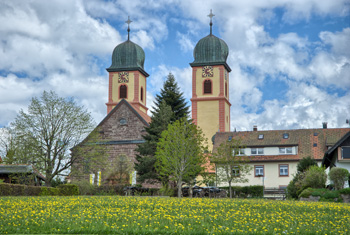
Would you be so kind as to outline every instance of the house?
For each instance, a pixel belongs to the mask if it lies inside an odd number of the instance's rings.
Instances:
[[[265,188],[285,188],[292,179],[297,170],[297,165],[299,160],[305,157],[312,156],[320,166],[326,152],[338,144],[338,142],[344,138],[350,130],[350,128],[340,128],[328,129],[326,124],[323,129],[307,129],[285,130],[274,130],[258,131],[255,125],[253,131],[231,132],[217,132],[214,139],[214,153],[221,143],[235,139],[240,139],[243,147],[241,153],[248,157],[249,163],[252,167],[251,173],[248,177],[249,182],[235,184],[240,186],[249,185],[264,185]],[[341,143],[349,144],[348,139]]]
[[[31,165],[25,164],[8,165],[0,164],[0,180],[3,180],[4,183],[22,184],[29,185],[40,186],[45,181],[45,177],[39,172]]]
[[[350,173],[350,132],[347,132],[342,138],[326,151],[322,160],[322,165],[326,167],[327,173],[333,167],[338,167],[347,169]],[[349,181],[345,183],[345,187],[349,187],[350,183],[350,179],[349,177]]]

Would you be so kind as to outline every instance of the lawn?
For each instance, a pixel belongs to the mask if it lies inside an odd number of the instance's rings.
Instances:
[[[251,199],[217,199],[201,198],[185,199],[154,197],[89,196],[77,196],[75,197],[0,197],[0,234],[23,233],[60,233],[64,234],[73,233],[115,233],[138,234],[198,234],[241,233],[258,234],[262,233],[273,234],[350,234],[350,205],[341,203],[310,202],[257,200]]]

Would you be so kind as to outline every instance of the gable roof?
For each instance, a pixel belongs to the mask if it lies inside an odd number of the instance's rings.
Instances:
[[[260,156],[254,156],[252,160],[270,161],[283,160],[298,160],[304,157],[310,156],[317,160],[323,159],[323,154],[327,151],[327,147],[332,146],[348,132],[350,131],[350,128],[336,128],[332,129],[307,129],[285,130],[248,131],[238,132],[216,132],[213,150],[214,152],[220,144],[229,139],[229,137],[236,139],[241,139],[242,146],[249,147],[279,147],[298,146],[298,151],[297,155],[284,155],[268,156],[264,155]],[[283,138],[283,134],[288,134],[288,138]],[[258,139],[259,135],[263,135],[263,139]]]
[[[0,164],[0,174],[8,174],[25,173],[34,174],[36,175],[43,180],[45,180],[45,177],[38,171],[36,169],[33,165],[25,164],[20,164],[8,165]]]
[[[140,110],[136,108],[127,101],[124,99],[122,99],[107,115],[97,126],[98,127],[100,126],[110,118],[122,105],[126,105],[144,124],[148,127],[151,120],[151,119],[148,115],[144,113]]]
[[[330,165],[331,161],[330,157],[335,150],[339,147],[349,138],[350,138],[350,131],[349,131],[337,142],[329,149],[325,152],[322,162],[322,166],[323,165],[327,167]]]

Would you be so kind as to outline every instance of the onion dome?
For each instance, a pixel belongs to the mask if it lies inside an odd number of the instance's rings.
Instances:
[[[227,44],[221,39],[217,37],[212,34],[212,18],[210,22],[210,34],[202,39],[196,44],[193,55],[194,55],[194,61],[190,64],[193,68],[194,66],[215,65],[224,65],[228,71],[231,71],[230,67],[228,66],[226,62],[229,52]],[[208,16],[211,18],[214,16],[211,12]]]
[[[129,71],[137,70],[141,72],[143,74],[148,77],[149,75],[144,71],[144,67],[145,55],[144,51],[140,46],[135,43],[131,42],[129,37],[130,29],[128,25],[128,40],[120,44],[115,47],[112,56],[112,62],[111,66],[107,69],[108,72]],[[129,25],[132,21],[131,22],[129,18],[126,22]]]

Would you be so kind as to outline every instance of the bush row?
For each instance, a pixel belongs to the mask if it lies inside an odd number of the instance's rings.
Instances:
[[[234,197],[243,198],[251,197],[255,198],[259,197],[263,197],[263,186],[255,185],[251,186],[232,186],[232,192]],[[225,189],[229,194],[229,187],[220,187],[221,189]]]
[[[319,201],[329,201],[331,202],[336,201],[341,202],[342,200],[341,194],[350,195],[350,188],[347,188],[339,190],[320,189],[314,188],[308,188],[304,190],[303,190],[299,197],[302,198],[307,198],[311,196],[317,197],[319,196],[320,197]]]
[[[79,195],[79,189],[76,185],[68,184],[60,185],[56,188],[49,187],[45,187],[31,186],[15,184],[9,184],[3,183],[1,184],[0,185],[0,196],[66,196]]]

